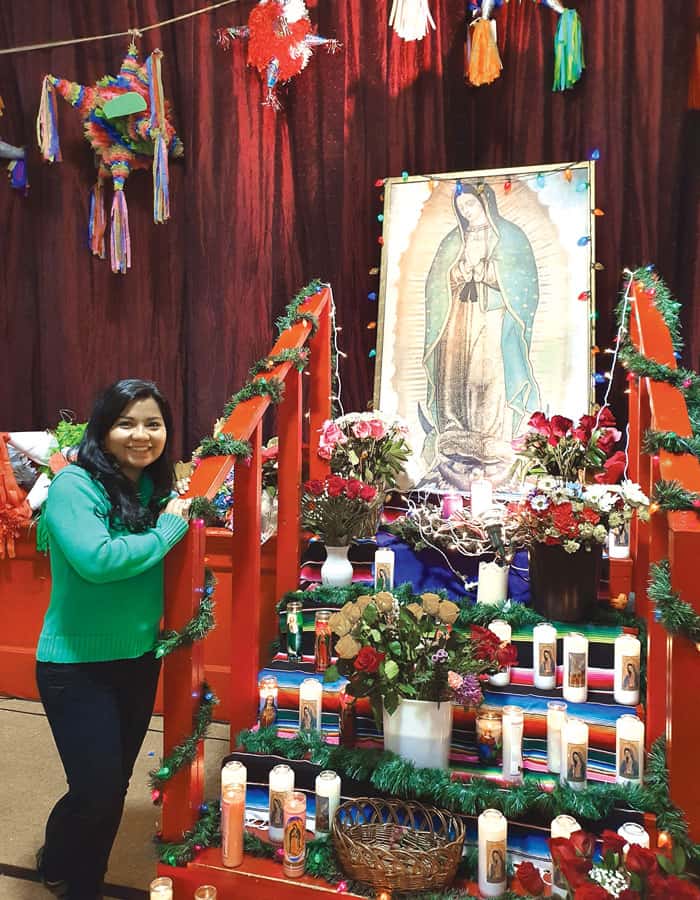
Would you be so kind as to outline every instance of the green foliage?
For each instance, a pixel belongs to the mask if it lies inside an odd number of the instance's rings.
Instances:
[[[223,417],[228,418],[236,407],[241,403],[249,400],[255,397],[269,397],[272,403],[279,404],[283,396],[284,390],[284,383],[279,379],[275,377],[268,379],[261,377],[254,381],[248,383],[228,400],[223,409]]]
[[[214,605],[213,596],[216,584],[216,579],[212,571],[208,567],[205,571],[205,583],[202,590],[203,596],[196,614],[184,627],[181,631],[171,631],[162,633],[155,645],[155,655],[159,659],[180,647],[192,644],[194,641],[203,639],[215,626],[213,611]]]
[[[666,511],[691,510],[700,510],[700,494],[687,490],[678,481],[669,481],[661,480],[655,483],[653,498],[659,507]]]
[[[648,591],[648,596],[656,605],[660,620],[669,633],[685,637],[695,643],[700,642],[700,617],[689,603],[681,600],[679,594],[673,591],[671,581],[670,563],[667,559],[650,566],[650,581]]]
[[[700,458],[700,438],[693,436],[681,436],[671,431],[658,431],[649,429],[644,433],[642,449],[645,453],[652,454],[661,450],[678,455],[689,453]]]
[[[300,307],[312,296],[317,293],[322,289],[323,285],[320,279],[314,279],[297,293],[287,306],[284,314],[277,319],[275,325],[280,335],[298,321],[297,317]]]
[[[234,438],[230,435],[221,433],[217,436],[207,436],[202,439],[198,448],[198,457],[203,458],[214,456],[233,456],[240,460],[246,460],[250,458],[252,454],[252,447],[249,441]]]
[[[277,366],[287,362],[292,362],[297,370],[300,372],[304,370],[308,364],[309,360],[309,351],[307,347],[301,348],[288,348],[284,349],[278,353],[263,358],[254,364],[249,371],[249,377],[253,378],[261,372],[269,371]]]
[[[75,423],[61,419],[56,426],[54,433],[59,449],[61,450],[79,445],[83,436],[88,423]]]
[[[357,481],[347,480],[335,475],[330,475],[324,481],[312,480],[305,483],[301,504],[302,527],[318,536],[327,547],[349,546],[355,538],[373,537],[376,533],[377,506],[380,499],[375,488]]]
[[[189,510],[189,520],[202,519],[207,526],[212,526],[217,524],[219,517],[219,513],[214,503],[206,497],[201,496],[197,496],[192,498]]]

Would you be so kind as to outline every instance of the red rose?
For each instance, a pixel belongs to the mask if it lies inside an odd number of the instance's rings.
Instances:
[[[604,472],[595,475],[595,482],[603,484],[616,484],[623,477],[626,466],[626,458],[623,451],[616,451],[604,464]]]
[[[508,666],[512,666],[517,665],[517,651],[515,647],[512,643],[501,644],[501,645],[496,652],[496,660],[500,667],[504,668]]]
[[[576,890],[576,894],[578,894],[578,888],[583,885],[592,883],[588,881],[588,874],[592,866],[592,860],[582,857],[575,857],[574,859],[566,860],[562,860],[560,864],[560,868],[564,876],[570,887]],[[601,895],[591,894],[591,900],[596,897],[600,896],[607,897],[607,893],[605,892]]]
[[[385,657],[385,653],[380,653],[371,647],[365,646],[360,651],[354,661],[354,668],[358,671],[364,672],[370,674],[376,673],[380,664]]]
[[[552,521],[555,528],[565,536],[576,535],[576,523],[573,514],[571,503],[567,502],[552,507]]]
[[[346,480],[337,475],[331,475],[326,480],[326,489],[329,497],[339,497],[344,493],[346,486]]]
[[[323,494],[324,488],[323,482],[317,479],[314,479],[309,481],[304,484],[304,489],[306,492],[315,496],[319,496]]]
[[[587,881],[575,888],[574,900],[606,900],[612,896],[603,887],[596,883],[591,881]]]
[[[638,891],[634,890],[630,888],[625,888],[618,896],[618,900],[641,900],[641,896]]]
[[[694,883],[676,876],[670,876],[665,879],[659,879],[659,882],[666,888],[662,892],[649,894],[650,900],[660,900],[670,898],[674,900],[698,900],[700,897],[700,889]],[[651,888],[652,879],[650,877],[648,885]]]
[[[614,428],[616,425],[616,420],[609,407],[604,407],[599,413],[597,417],[598,427]]]
[[[572,429],[571,436],[575,438],[583,444],[587,444],[590,438],[590,434],[586,429],[580,428]]]
[[[589,439],[596,424],[596,416],[584,415],[580,419],[578,425],[578,430],[582,431],[586,435],[585,442]]]
[[[631,844],[626,859],[626,867],[630,872],[644,877],[654,873],[658,868],[658,864],[656,854],[649,849],[633,844]]]
[[[569,839],[572,847],[577,854],[586,857],[592,857],[596,841],[595,836],[589,833],[579,829],[571,834]]]
[[[570,419],[563,416],[556,415],[551,418],[551,429],[553,434],[558,437],[565,437],[570,428],[573,426],[573,421]]]
[[[359,497],[366,502],[370,502],[376,498],[377,492],[376,488],[369,485],[363,485],[360,491]]]
[[[521,863],[516,869],[516,875],[522,888],[530,894],[535,896],[543,894],[545,887],[539,871],[531,862],[527,861]]]
[[[609,456],[614,446],[620,438],[620,432],[613,429],[606,429],[599,434],[596,441],[596,446],[607,456]]]
[[[363,484],[360,480],[353,478],[349,478],[347,482],[346,493],[347,497],[351,499],[355,499],[361,495],[361,491]]]
[[[589,508],[585,508],[582,512],[582,516],[585,521],[591,524],[596,525],[600,522],[600,515],[593,510]]]
[[[542,411],[533,413],[528,422],[528,426],[534,429],[538,434],[548,435],[551,433],[551,429],[549,421]]]
[[[263,461],[267,461],[278,458],[279,448],[276,444],[268,448],[262,448],[261,452],[261,456]]]
[[[622,850],[626,842],[624,838],[623,838],[614,831],[607,829],[601,833],[602,845],[602,856],[605,857],[609,852],[612,853],[622,854]]]

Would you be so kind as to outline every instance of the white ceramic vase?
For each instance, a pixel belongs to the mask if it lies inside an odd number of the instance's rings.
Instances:
[[[392,751],[412,762],[419,768],[435,767],[447,769],[448,765],[452,731],[453,707],[450,701],[441,702],[401,699],[393,715],[384,710],[383,715],[384,749]]]
[[[321,573],[322,583],[329,586],[338,587],[348,586],[352,583],[353,571],[352,565],[348,558],[349,546],[344,546],[338,547],[326,546],[327,557],[321,568]]]

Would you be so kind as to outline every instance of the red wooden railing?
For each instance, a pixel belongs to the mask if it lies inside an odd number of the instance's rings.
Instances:
[[[646,594],[650,563],[669,558],[673,588],[688,602],[700,608],[697,589],[700,558],[700,518],[694,511],[665,514],[657,509],[648,524],[638,523],[633,530],[631,551],[634,562],[634,586],[639,614],[646,618],[649,632],[648,652],[647,739],[648,745],[661,735],[666,735],[672,800],[688,813],[692,840],[700,842],[700,781],[697,776],[695,756],[700,745],[700,726],[695,689],[700,659],[696,645],[684,637],[674,638],[655,619]],[[680,456],[662,451],[652,457],[643,453],[641,447],[644,433],[649,428],[689,437],[692,433],[684,397],[680,391],[668,384],[641,378],[630,383],[629,404],[630,443],[629,448],[629,474],[649,496],[657,479],[676,480],[689,490],[700,491],[700,461],[688,454]],[[636,281],[632,291],[630,334],[634,346],[647,357],[674,368],[676,364],[669,330],[654,303],[654,294]]]
[[[253,449],[250,462],[235,465],[234,498],[234,532],[231,544],[232,596],[215,595],[217,606],[230,605],[231,729],[232,744],[238,731],[256,721],[261,619],[274,611],[262,609],[260,523],[262,422],[272,400],[258,396],[239,404],[224,423],[223,433],[250,441]],[[285,385],[284,396],[278,408],[278,537],[276,545],[275,598],[298,586],[300,558],[300,499],[302,460],[302,427],[304,420],[302,376],[292,362],[286,362],[256,377],[279,378]],[[329,288],[324,288],[301,305],[299,313],[309,313],[318,319],[318,330],[312,338],[310,322],[300,322],[282,334],[268,355],[272,356],[291,348],[301,349],[308,340],[310,354],[308,371],[308,477],[325,477],[329,465],[317,455],[319,428],[331,411],[331,297]],[[199,706],[204,667],[202,641],[189,648],[180,649],[164,658],[164,750],[166,754],[192,732],[194,717]],[[167,558],[165,580],[165,629],[180,629],[195,613],[200,602],[206,555],[206,530],[201,523],[194,523],[187,536]],[[162,834],[166,841],[179,841],[196,820],[203,797],[203,747],[192,765],[183,767],[168,783],[163,798]],[[201,461],[192,478],[189,495],[212,498],[234,465],[234,457],[209,457]]]

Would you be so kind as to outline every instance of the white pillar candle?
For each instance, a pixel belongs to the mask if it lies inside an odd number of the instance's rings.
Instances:
[[[568,839],[576,831],[581,830],[581,826],[573,817],[566,815],[560,815],[552,820],[550,834],[551,838],[561,838]],[[553,861],[552,868],[552,896],[557,897],[566,898],[570,895],[564,879],[557,865]]]
[[[338,774],[333,771],[327,770],[318,774],[315,780],[315,836],[331,833],[335,813],[340,803],[341,780]]]
[[[618,783],[637,785],[642,785],[644,771],[644,746],[645,726],[641,719],[633,715],[624,715],[618,718],[616,725],[616,779]]]
[[[464,505],[462,495],[457,493],[447,493],[442,496],[441,511],[441,515],[443,519],[449,519],[452,514],[459,511],[462,511]]]
[[[587,701],[588,653],[588,639],[581,633],[573,632],[565,636],[564,641],[563,698],[572,703],[583,703]]]
[[[480,893],[484,897],[499,897],[503,895],[507,885],[506,862],[507,830],[507,821],[505,817],[500,811],[493,809],[486,809],[478,816],[478,884]]]
[[[623,859],[627,855],[630,845],[635,844],[641,847],[649,849],[650,845],[650,840],[648,832],[640,825],[636,823],[630,822],[624,824],[618,828],[617,834],[623,838],[627,842],[623,848]]]
[[[502,776],[504,780],[512,782],[520,782],[522,778],[523,768],[522,747],[524,727],[524,716],[523,709],[517,706],[505,705],[502,711],[502,729],[503,755]]]
[[[562,784],[567,784],[574,790],[579,791],[584,789],[586,785],[588,758],[588,725],[582,719],[574,718],[568,718],[562,729],[562,754],[560,780]]]
[[[614,644],[614,698],[616,703],[627,705],[638,705],[640,698],[640,672],[641,644],[638,638],[628,633],[623,633],[616,638]]]
[[[386,548],[380,548],[375,551],[374,560],[374,587],[376,591],[389,591],[393,590],[394,582],[394,576],[395,554],[393,550]]]
[[[609,533],[608,554],[611,559],[622,559],[629,558],[630,554],[630,536],[629,529],[626,525],[619,534],[613,531]]]
[[[491,481],[483,477],[478,477],[471,480],[470,488],[471,496],[471,512],[473,517],[477,518],[481,516],[486,510],[490,509],[493,503],[493,491]]]
[[[477,603],[496,603],[507,600],[508,588],[509,566],[503,566],[495,562],[483,562],[479,562],[478,574]]]
[[[322,701],[323,687],[321,681],[306,678],[302,681],[299,694],[299,729],[308,731],[317,730],[322,731]]]
[[[502,643],[511,641],[512,631],[511,627],[506,621],[497,619],[491,622],[488,626],[489,630],[496,634]],[[496,686],[507,686],[510,682],[510,667],[506,666],[494,675],[489,675],[489,684]]]
[[[224,765],[221,771],[221,793],[228,787],[237,784],[241,784],[245,787],[247,784],[247,770],[245,765],[239,761],[230,761]]]
[[[557,634],[557,629],[549,623],[540,623],[533,628],[533,681],[535,688],[549,690],[556,688]]]
[[[560,701],[549,701],[547,705],[547,762],[549,772],[560,773],[561,769],[562,747],[562,731],[567,718],[567,703]]]
[[[149,900],[173,900],[173,883],[171,877],[159,877],[151,881],[149,890],[150,896]]]
[[[281,764],[272,768],[269,775],[269,825],[268,829],[270,842],[282,843],[284,834],[284,803],[286,796],[294,790],[294,771],[287,765]]]

